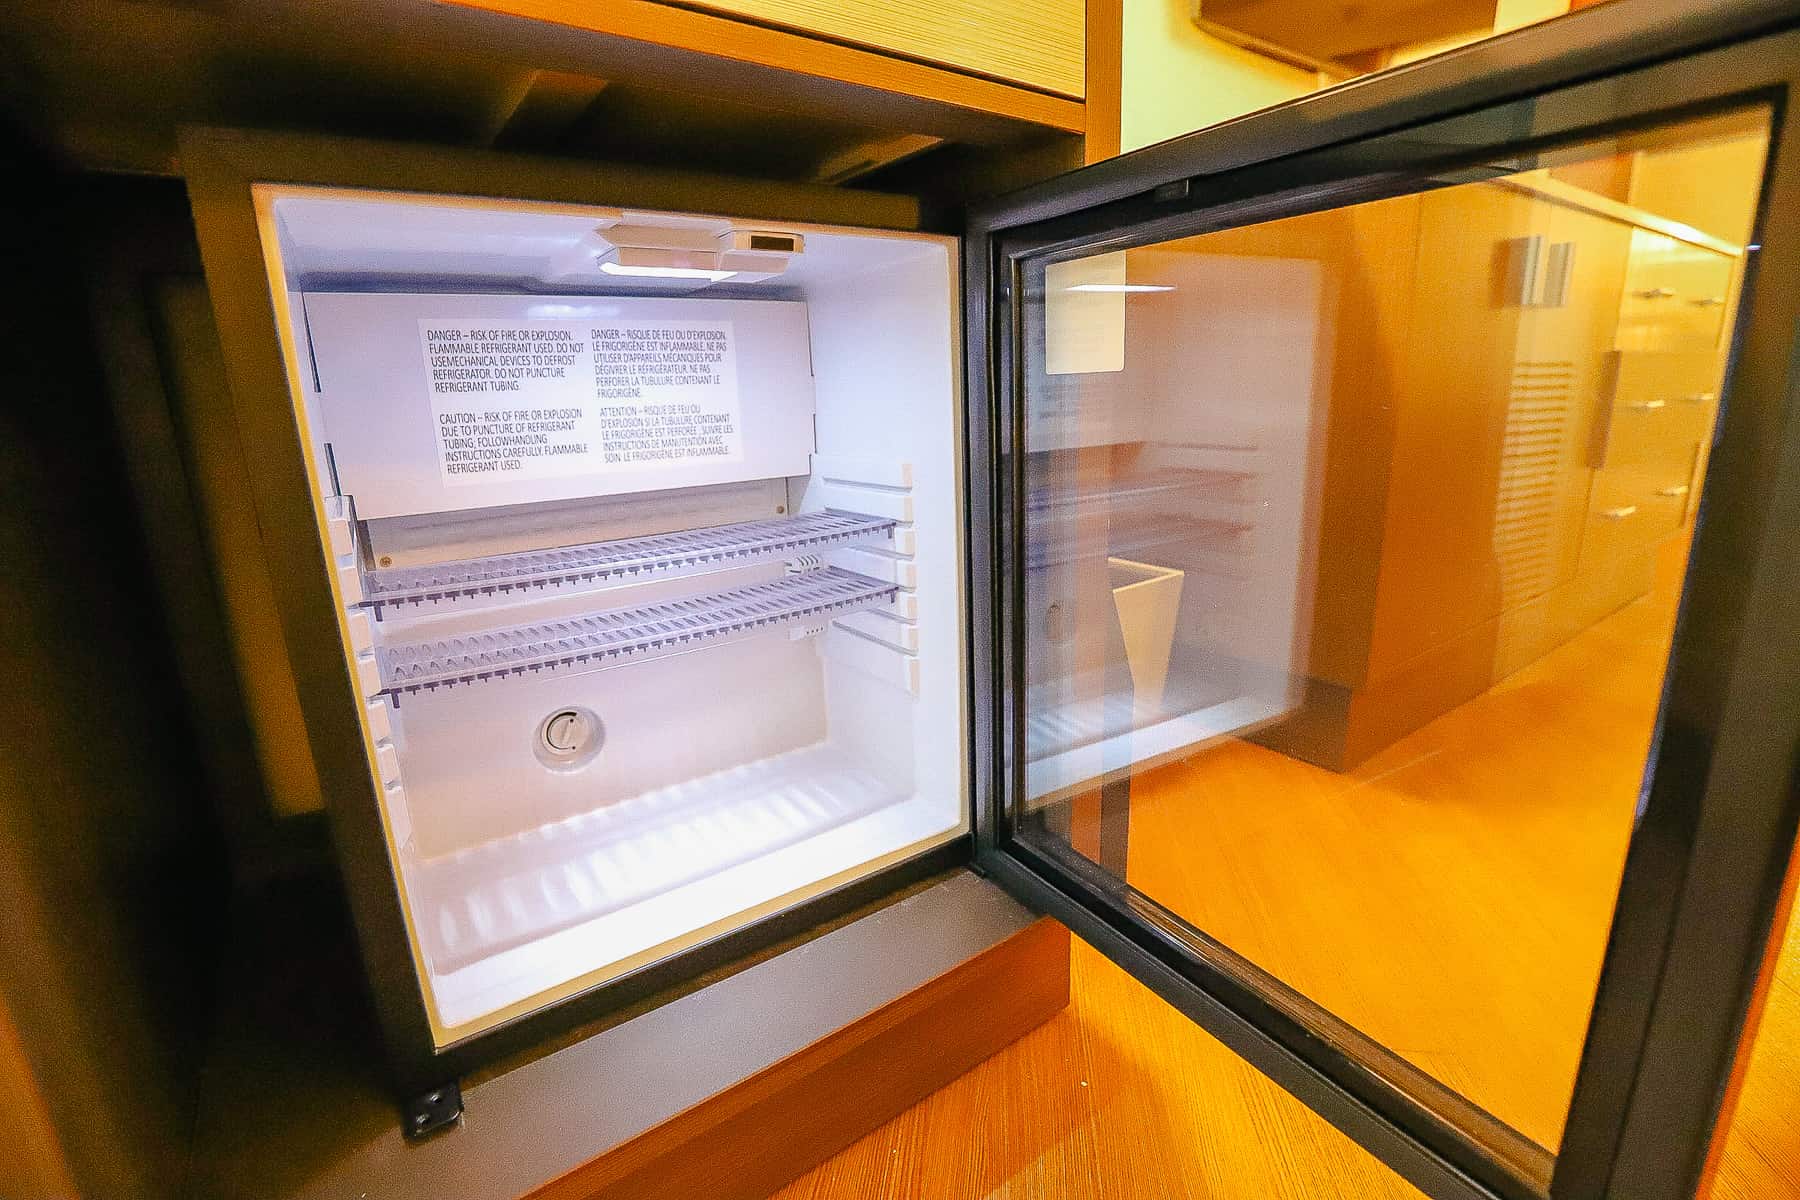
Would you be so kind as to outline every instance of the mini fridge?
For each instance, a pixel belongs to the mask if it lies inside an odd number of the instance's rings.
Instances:
[[[302,382],[309,479],[322,503],[343,636],[381,789],[379,805],[437,1042],[451,1043],[965,834],[966,688],[953,246],[942,240],[643,212],[545,211],[300,192],[271,194],[268,207],[285,276],[289,367]]]
[[[966,863],[1070,926],[1413,1180],[1439,1196],[1587,1195],[1578,1180],[1699,1160],[1731,1058],[1796,810],[1773,770],[1795,741],[1770,735],[1735,692],[1785,635],[1794,542],[1767,535],[1800,492],[1789,406],[1799,240],[1800,133],[1783,98],[1800,80],[1791,6],[1738,1],[1703,15],[1660,0],[1632,0],[1410,65],[955,212],[909,196],[231,130],[189,130],[181,150],[284,643],[318,775],[399,1089],[415,1093],[945,867]],[[1600,154],[1659,154],[1663,132],[1723,112],[1764,140],[1746,191],[1757,224],[1741,243],[1637,216],[1644,233],[1714,254],[1722,283],[1684,308],[1715,322],[1695,343],[1692,451],[1662,496],[1704,492],[1657,724],[1561,1151],[1522,1134],[1224,943],[1129,873],[1148,773],[1229,741],[1323,763],[1302,746],[1361,677],[1344,667],[1360,594],[1404,549],[1356,514],[1432,505],[1356,465],[1393,406],[1356,409],[1350,344],[1372,305],[1329,251],[1333,214],[1422,202],[1457,188],[1528,190],[1557,213],[1574,203],[1557,172]],[[1519,330],[1598,257],[1551,226],[1508,228],[1470,252]],[[1587,450],[1599,419],[1575,403],[1565,437],[1576,526],[1605,466]],[[1608,503],[1582,552],[1625,563],[1633,502]],[[1792,714],[1800,678],[1757,680],[1763,703]],[[1573,634],[1510,641],[1505,675]],[[1397,717],[1390,741],[1459,701]],[[1657,536],[1694,517],[1683,498]],[[1681,979],[1733,981],[1693,996]]]

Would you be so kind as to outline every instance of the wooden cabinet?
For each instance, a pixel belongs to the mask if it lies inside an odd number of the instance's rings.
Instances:
[[[167,9],[130,0],[98,0],[86,5],[0,5],[0,34],[12,50],[12,78],[32,80],[32,142],[75,167],[125,173],[179,175],[176,130],[189,125],[325,127],[339,134],[835,185],[947,146],[935,163],[919,163],[914,178],[936,181],[933,192],[994,194],[1066,170],[1118,140],[1118,0],[1095,0],[1096,143],[1088,148],[1087,0],[901,0],[417,0],[354,6],[207,4]],[[928,186],[891,182],[904,192]]]
[[[1718,404],[1724,331],[1735,288],[1737,260],[1722,250],[1635,223],[1622,205],[1529,175],[1488,185],[1448,188],[1415,198],[1417,238],[1386,247],[1391,259],[1411,266],[1387,275],[1388,309],[1407,317],[1382,343],[1361,340],[1359,366],[1336,376],[1320,530],[1319,565],[1306,698],[1299,711],[1258,736],[1269,745],[1333,769],[1349,769],[1394,740],[1489,688],[1648,589],[1656,547],[1692,518]],[[1350,572],[1325,572],[1341,544],[1375,567],[1370,591]],[[1379,530],[1345,543],[1344,530]],[[1370,439],[1376,429],[1392,430],[1385,445]]]
[[[1732,288],[1735,260],[1727,255],[1650,230],[1632,230],[1630,264],[1619,314],[1617,345],[1620,350],[1711,350],[1718,347]]]
[[[1075,98],[1084,96],[1085,0],[958,0],[937,4],[910,0],[697,0],[695,7],[930,62]]]
[[[1368,679],[1376,682],[1459,640],[1492,638],[1499,617],[1570,581],[1578,566],[1594,463],[1591,456],[1630,239],[1626,227],[1504,186],[1436,192],[1422,198],[1413,324],[1398,408]],[[1491,681],[1486,666],[1444,686],[1472,696]],[[1517,294],[1527,276],[1529,297]]]
[[[1693,512],[1710,435],[1716,420],[1724,351],[1721,347],[1735,289],[1738,261],[1720,250],[1680,240],[1652,229],[1632,229],[1631,246],[1609,374],[1612,386],[1606,424],[1597,443],[1597,471],[1582,552],[1582,571],[1598,574],[1618,570],[1624,557],[1645,554],[1660,540],[1680,529]],[[1615,603],[1626,603],[1634,594],[1621,588],[1611,592]]]
[[[1602,573],[1624,554],[1644,549],[1681,526],[1692,472],[1691,463],[1673,485],[1656,472],[1639,469],[1610,469],[1596,473],[1582,546],[1583,570]],[[1629,589],[1620,602],[1634,598]]]
[[[1525,574],[1502,607],[1503,613],[1570,582],[1578,570],[1595,460],[1592,452],[1604,414],[1612,371],[1605,347],[1614,338],[1632,231],[1615,220],[1562,205],[1550,205],[1545,214],[1551,269],[1558,271],[1542,306],[1526,308],[1527,335],[1521,339],[1521,360],[1540,364],[1539,371],[1562,371],[1561,387],[1540,387],[1537,397],[1519,396],[1519,404],[1532,399],[1544,410],[1527,429],[1538,433],[1539,445],[1503,446],[1503,470],[1517,473],[1512,485],[1526,497],[1542,497],[1528,531],[1545,567]],[[1503,524],[1513,514],[1497,510],[1496,546],[1517,535]]]
[[[813,178],[833,183],[948,141],[998,146],[1086,129],[1086,0],[956,0],[940,5],[853,0],[697,0],[689,5],[646,0],[444,0],[473,33],[552,42],[583,58],[585,68],[617,88],[652,86],[660,91],[653,119],[666,125],[666,93],[673,88],[704,98],[706,107],[729,109],[750,100],[761,114],[715,132],[728,140],[759,137],[763,127],[797,113],[858,128],[862,133],[822,160]]]
[[[1699,472],[1717,413],[1717,391],[1722,366],[1717,353],[1633,351],[1614,354],[1610,372],[1613,383],[1607,421],[1597,447],[1598,475],[1590,512],[1599,519],[1628,506],[1644,516],[1625,525],[1642,532],[1641,541],[1661,538],[1688,518],[1698,497]],[[1619,531],[1596,526],[1592,545],[1584,546],[1584,566],[1604,562],[1602,547],[1631,541]],[[1673,510],[1673,524],[1649,516]]]
[[[1709,434],[1716,411],[1720,364],[1716,355],[1705,353],[1620,352],[1610,356],[1611,383],[1607,422],[1597,449],[1596,465],[1607,467],[1669,467],[1689,461],[1693,448]]]
[[[1381,678],[1493,616],[1501,606],[1503,585],[1492,538],[1495,506],[1501,497],[1502,446],[1507,436],[1508,412],[1515,390],[1534,395],[1543,382],[1532,359],[1519,360],[1523,309],[1504,303],[1495,270],[1510,243],[1533,236],[1538,215],[1527,198],[1496,188],[1441,190],[1421,197],[1414,275],[1403,283],[1414,297],[1410,330],[1399,358],[1402,368],[1384,402],[1393,405],[1394,428],[1369,655],[1363,682]]]

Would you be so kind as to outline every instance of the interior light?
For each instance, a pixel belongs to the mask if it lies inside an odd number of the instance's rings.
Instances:
[[[696,279],[718,282],[735,276],[739,272],[731,270],[716,270],[692,267],[649,265],[631,265],[610,261],[600,262],[601,270],[609,275],[677,279]]]
[[[1085,283],[1070,286],[1063,290],[1071,292],[1098,293],[1156,293],[1177,290],[1171,285]]]

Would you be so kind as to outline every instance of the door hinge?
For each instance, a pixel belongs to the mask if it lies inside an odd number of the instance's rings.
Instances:
[[[463,1103],[458,1083],[454,1080],[408,1099],[403,1108],[403,1132],[408,1139],[417,1139],[456,1123],[463,1113]]]

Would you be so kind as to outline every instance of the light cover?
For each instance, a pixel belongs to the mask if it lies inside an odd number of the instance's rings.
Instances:
[[[622,276],[705,280],[715,282],[734,277],[738,272],[731,270],[720,270],[690,266],[639,264],[625,264],[613,261],[604,261],[600,265],[602,271],[608,274]]]

